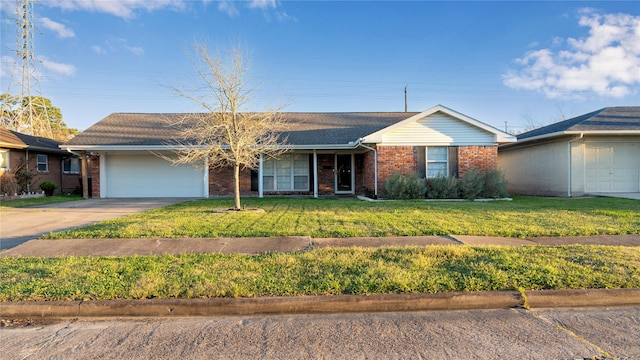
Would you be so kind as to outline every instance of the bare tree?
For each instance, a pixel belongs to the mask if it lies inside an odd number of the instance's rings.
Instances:
[[[261,155],[269,157],[276,157],[285,151],[286,138],[279,136],[285,128],[284,119],[280,112],[282,106],[260,112],[243,112],[255,88],[249,88],[248,70],[241,50],[234,48],[227,58],[209,55],[207,45],[196,43],[194,54],[190,58],[206,89],[204,93],[195,90],[187,91],[173,87],[174,92],[180,96],[195,101],[205,112],[200,114],[187,114],[180,121],[180,136],[176,141],[180,144],[177,157],[170,160],[175,164],[207,164],[212,168],[233,167],[234,181],[235,209],[241,210],[240,193],[240,169],[256,169]]]

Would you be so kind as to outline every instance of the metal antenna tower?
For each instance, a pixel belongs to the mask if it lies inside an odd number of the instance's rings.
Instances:
[[[13,130],[37,136],[47,137],[51,138],[53,136],[47,107],[41,96],[39,78],[36,66],[37,60],[35,56],[34,45],[34,37],[36,30],[34,24],[34,14],[33,1],[27,0],[16,0],[16,60],[21,70],[20,87],[20,93],[18,97],[18,103],[15,112],[15,118],[13,122],[17,128],[11,129]],[[33,92],[34,88],[38,90],[35,97]]]

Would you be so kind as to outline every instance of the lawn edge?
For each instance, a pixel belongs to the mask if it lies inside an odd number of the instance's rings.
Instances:
[[[507,291],[452,292],[429,294],[391,294],[279,297],[234,298],[110,300],[80,301],[0,302],[0,319],[45,318],[87,318],[110,317],[174,317],[197,316],[249,315],[308,314],[370,312],[481,310],[517,308],[526,309],[565,307],[595,307],[640,306],[640,289],[592,289],[558,290]]]

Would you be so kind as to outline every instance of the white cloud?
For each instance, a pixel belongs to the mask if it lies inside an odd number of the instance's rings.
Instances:
[[[75,37],[74,31],[68,28],[63,24],[54,21],[46,17],[43,17],[38,20],[43,27],[56,33],[58,37],[63,38],[71,38]]]
[[[251,0],[249,4],[249,8],[256,9],[261,9],[276,8],[277,6],[276,0]]]
[[[552,44],[559,46],[566,43],[566,48],[558,51],[543,49],[529,51],[521,58],[514,61],[520,68],[516,70],[509,70],[503,77],[503,83],[510,88],[542,91],[548,98],[569,98],[591,93],[606,97],[619,98],[636,93],[640,83],[640,17],[622,13],[614,14],[599,14],[590,9],[582,9],[578,25],[589,28],[588,36],[579,39],[569,38],[565,40],[554,38]]]
[[[75,65],[59,63],[50,60],[45,57],[41,57],[40,61],[45,69],[49,70],[58,74],[69,76],[74,75],[76,71]]]
[[[144,50],[142,47],[136,46],[125,46],[127,50],[128,50],[132,53],[137,56],[139,56],[144,54]]]
[[[236,16],[240,13],[239,12],[235,6],[234,2],[230,0],[220,0],[218,4],[218,10],[227,13],[228,16],[232,17]]]
[[[135,17],[135,12],[141,10],[150,11],[162,9],[184,10],[185,6],[185,0],[47,0],[42,3],[50,7],[55,7],[67,10],[81,10],[108,13],[125,19],[129,19]]]
[[[91,46],[91,48],[95,53],[99,55],[103,55],[106,54],[106,50],[102,47],[98,45],[95,45]]]

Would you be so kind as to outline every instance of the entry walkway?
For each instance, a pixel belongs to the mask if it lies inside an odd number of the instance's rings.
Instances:
[[[346,247],[415,246],[438,245],[469,245],[474,246],[487,245],[510,246],[539,245],[569,245],[573,244],[627,246],[640,246],[640,235],[619,235],[564,237],[556,238],[552,237],[521,239],[516,238],[453,235],[447,236],[370,237],[348,238],[321,238],[313,239],[307,236],[256,238],[188,238],[178,239],[156,238],[124,239],[70,239],[50,240],[42,239],[32,240],[11,249],[0,252],[0,257],[49,257],[72,256],[118,256],[208,253],[231,254],[231,253],[254,254],[273,252],[289,252],[302,251],[315,247]]]

